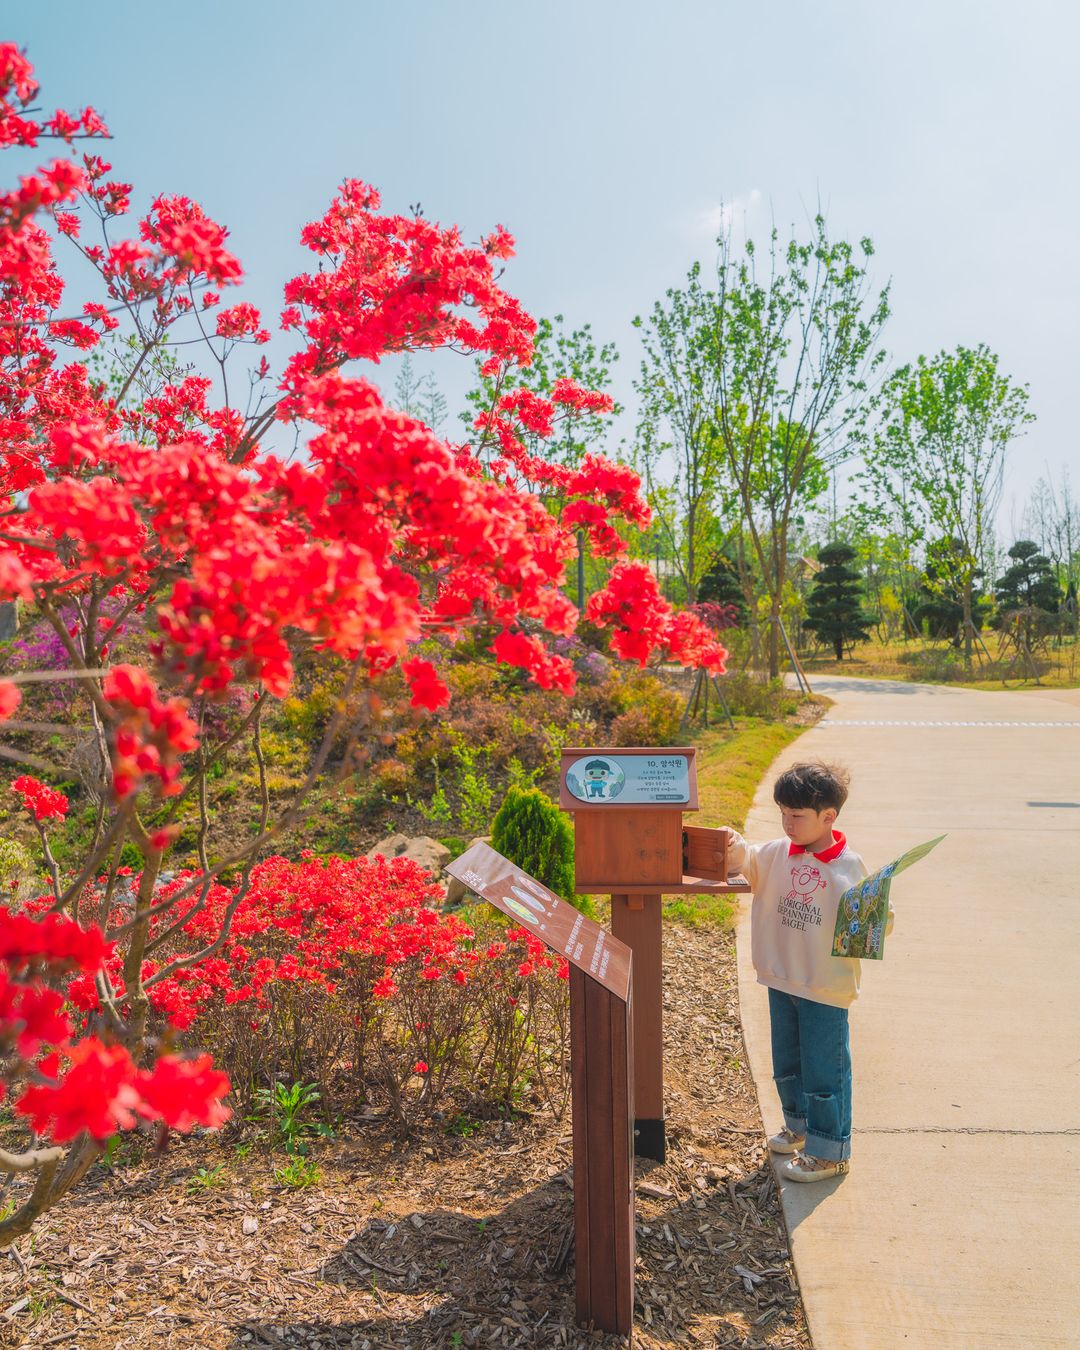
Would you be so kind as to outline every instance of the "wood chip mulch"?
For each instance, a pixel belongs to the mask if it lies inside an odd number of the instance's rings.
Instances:
[[[345,1123],[319,1154],[320,1180],[306,1189],[289,1190],[273,1176],[285,1159],[254,1148],[241,1157],[229,1132],[171,1143],[166,1157],[96,1169],[86,1183],[0,1258],[0,1346],[100,1350],[156,1346],[180,1350],[437,1348],[460,1346],[585,1347],[626,1345],[622,1339],[585,1331],[574,1324],[570,1121],[539,1113],[506,1121],[466,1121],[467,1138],[450,1132],[444,1119],[403,1145],[377,1116]],[[636,1347],[672,1347],[810,1347],[740,1033],[732,934],[669,924],[664,933],[668,1162],[637,1165]]]

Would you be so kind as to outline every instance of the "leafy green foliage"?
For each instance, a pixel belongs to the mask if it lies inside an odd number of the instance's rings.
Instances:
[[[734,608],[737,626],[742,627],[748,621],[749,613],[736,562],[731,556],[729,551],[723,550],[715,557],[709,569],[703,576],[697,591],[697,601],[728,605]]]
[[[258,1090],[255,1095],[264,1112],[268,1113],[272,1129],[284,1143],[286,1154],[305,1156],[308,1150],[308,1143],[313,1137],[332,1138],[334,1133],[325,1122],[315,1122],[304,1118],[321,1100],[319,1089],[315,1083],[304,1084],[299,1082],[289,1085],[279,1081],[271,1087]]]
[[[572,828],[567,818],[540,789],[511,787],[494,819],[492,847],[566,900],[587,912],[588,898],[574,896],[574,841]]]
[[[1035,608],[1051,613],[1056,612],[1061,601],[1061,589],[1049,558],[1042,553],[1036,543],[1030,540],[1019,540],[1007,551],[1012,564],[996,582],[996,594],[999,610]]]
[[[1034,417],[1027,409],[1027,386],[1017,385],[998,370],[998,356],[982,345],[972,349],[961,346],[900,368],[887,379],[874,402],[876,422],[860,477],[884,514],[891,515],[911,540],[937,536],[949,541],[927,568],[926,579],[944,598],[951,593],[960,602],[962,638],[970,660],[975,629],[975,585],[992,537],[993,520],[1001,495],[1005,457],[1010,443]]]

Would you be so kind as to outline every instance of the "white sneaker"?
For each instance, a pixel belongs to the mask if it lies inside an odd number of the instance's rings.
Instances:
[[[767,1139],[768,1150],[779,1155],[796,1154],[804,1146],[807,1136],[796,1134],[786,1128]]]
[[[849,1170],[849,1160],[830,1161],[801,1153],[781,1166],[780,1174],[783,1179],[798,1182],[815,1182],[830,1179],[836,1176],[846,1174]]]

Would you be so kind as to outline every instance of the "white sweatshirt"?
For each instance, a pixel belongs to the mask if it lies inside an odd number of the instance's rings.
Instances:
[[[751,954],[759,983],[812,1001],[838,1007],[848,1007],[859,994],[860,964],[858,959],[835,957],[831,954],[837,912],[842,893],[868,875],[861,857],[849,849],[842,833],[833,830],[834,845],[822,852],[811,855],[784,838],[753,846],[732,830],[729,864],[746,876],[754,892],[751,914]],[[891,931],[893,916],[891,904],[887,931]]]

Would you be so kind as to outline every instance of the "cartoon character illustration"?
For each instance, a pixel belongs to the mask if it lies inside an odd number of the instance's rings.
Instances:
[[[807,864],[800,864],[792,868],[791,873],[793,888],[783,899],[791,901],[797,901],[809,905],[819,889],[825,888],[827,884],[819,869]]]
[[[607,761],[600,759],[593,759],[586,764],[584,770],[586,789],[589,798],[604,799],[608,794],[609,781],[614,777],[612,767]]]

